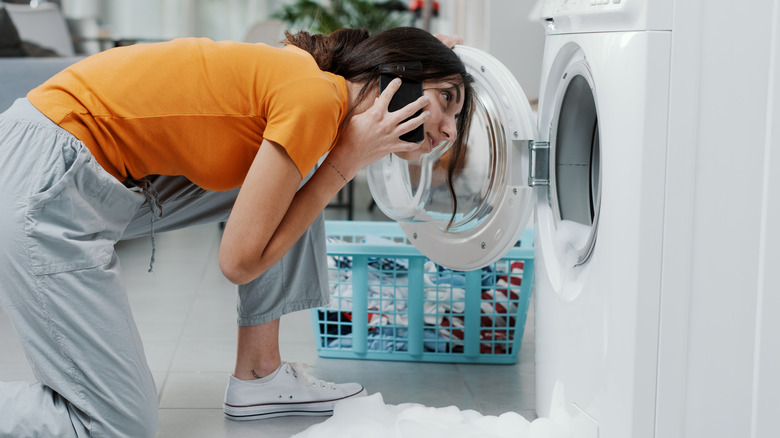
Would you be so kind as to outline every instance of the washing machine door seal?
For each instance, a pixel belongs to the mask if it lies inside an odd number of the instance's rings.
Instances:
[[[529,156],[536,138],[535,115],[524,92],[507,68],[490,54],[474,48],[459,45],[455,50],[474,79],[475,101],[469,136],[464,150],[454,151],[450,143],[443,143],[417,161],[411,163],[390,154],[367,168],[368,185],[376,203],[385,214],[399,223],[409,241],[428,258],[445,267],[456,270],[474,270],[495,262],[514,246],[525,228],[533,212],[534,200],[529,181]],[[452,183],[448,182],[448,173],[452,173]]]

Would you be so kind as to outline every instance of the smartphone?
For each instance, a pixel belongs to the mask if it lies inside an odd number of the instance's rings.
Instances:
[[[392,112],[400,109],[422,96],[423,92],[422,82],[417,81],[402,77],[402,84],[391,99],[388,109]],[[424,124],[400,136],[401,140],[409,142],[419,143],[424,140]],[[380,94],[394,78],[399,77],[397,75],[382,73],[379,78]],[[422,113],[422,108],[408,119],[404,120],[405,121],[418,116]]]

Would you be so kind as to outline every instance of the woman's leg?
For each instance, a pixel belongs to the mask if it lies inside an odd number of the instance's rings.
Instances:
[[[336,384],[321,381],[306,375],[289,364],[281,361],[278,342],[279,319],[283,314],[325,305],[329,297],[325,243],[324,218],[320,216],[282,259],[260,277],[246,285],[239,286],[238,316],[239,332],[238,350],[235,374],[230,377],[226,392],[224,410],[227,417],[234,420],[250,420],[292,415],[331,415],[334,402],[352,397],[366,395],[365,389],[358,383]]]
[[[333,403],[339,399],[366,394],[360,384],[331,384],[307,377],[281,361],[278,338],[280,317],[286,313],[313,308],[327,304],[329,295],[327,279],[324,220],[321,215],[283,258],[256,280],[238,287],[238,347],[234,375],[229,378],[224,409],[228,418],[243,420],[288,415],[326,415],[331,413]],[[200,189],[182,177],[155,176],[140,184],[152,189],[162,211],[162,218],[155,219],[154,229],[159,232],[177,229],[198,223],[226,221],[238,191],[212,192]],[[149,234],[155,209],[148,203],[140,210],[126,230],[123,238],[131,238]],[[279,403],[280,394],[287,398],[285,403]]]
[[[280,320],[277,319],[267,323],[251,326],[238,326],[238,333],[237,358],[233,375],[240,380],[246,380],[259,379],[272,373],[281,366],[278,337]]]
[[[21,102],[0,118],[0,204],[4,209],[0,223],[0,300],[20,339],[38,382],[0,383],[0,436],[64,436],[144,437],[155,435],[157,421],[157,394],[131,313],[113,246],[132,216],[143,201],[143,196],[128,190],[100,167],[81,143],[49,121],[25,101]]]

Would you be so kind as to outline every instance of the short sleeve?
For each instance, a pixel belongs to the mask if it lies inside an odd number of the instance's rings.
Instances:
[[[326,78],[315,78],[299,79],[286,83],[272,91],[267,100],[265,112],[268,121],[263,137],[282,146],[296,165],[303,178],[323,155],[332,148],[338,133],[343,102],[336,84]]]

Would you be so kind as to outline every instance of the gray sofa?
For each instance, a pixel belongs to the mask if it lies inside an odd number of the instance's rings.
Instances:
[[[0,58],[0,112],[5,111],[17,98],[24,97],[29,91],[42,83],[55,74],[82,58],[78,57],[21,57],[19,58]]]

